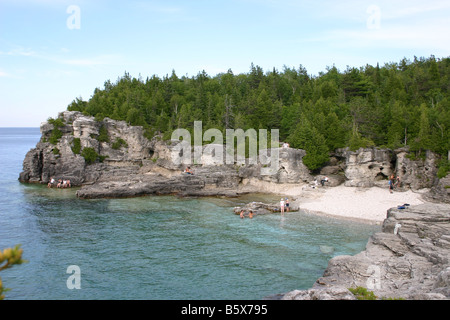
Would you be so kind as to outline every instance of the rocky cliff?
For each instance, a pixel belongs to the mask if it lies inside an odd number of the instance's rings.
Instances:
[[[51,178],[60,179],[70,179],[72,186],[82,186],[76,193],[80,198],[129,197],[152,194],[209,195],[221,195],[232,196],[241,193],[261,191],[264,186],[281,185],[285,183],[296,184],[304,184],[313,179],[309,171],[302,162],[305,151],[289,148],[279,148],[279,170],[271,176],[261,174],[262,164],[220,164],[210,161],[210,154],[205,150],[208,146],[203,146],[202,164],[191,165],[195,175],[187,175],[182,173],[186,166],[173,160],[173,153],[180,141],[163,141],[157,137],[150,140],[146,139],[142,127],[130,126],[122,121],[114,121],[106,118],[100,122],[79,112],[66,112],[59,114],[59,126],[52,121],[41,124],[42,138],[35,148],[28,152],[23,163],[23,172],[20,173],[19,180],[23,182],[47,184]],[[54,139],[54,132],[59,132],[58,139]]]
[[[386,298],[396,298],[420,300],[429,299],[450,299],[450,204],[432,204],[428,203],[403,209],[393,208],[388,210],[387,217],[382,226],[382,231],[373,235],[367,243],[366,250],[354,256],[338,256],[331,259],[322,277],[317,280],[310,290],[296,290],[278,297],[286,300],[315,300],[328,299],[351,300],[356,298],[347,288],[364,287],[373,292],[379,299]]]
[[[328,187],[343,184],[350,187],[364,187],[379,186],[387,189],[387,177],[394,173],[399,176],[402,182],[400,190],[430,188],[429,199],[441,202],[450,202],[450,175],[443,179],[436,179],[436,156],[429,152],[425,160],[410,160],[405,149],[394,150],[370,148],[353,151],[347,149],[339,149],[332,156],[329,163],[322,169],[319,175],[313,175],[303,163],[304,150],[288,148],[279,148],[279,169],[274,175],[262,175],[264,165],[244,163],[222,164],[212,161],[212,152],[221,148],[226,152],[223,145],[204,145],[200,165],[193,161],[194,177],[181,174],[186,165],[175,162],[172,156],[180,141],[162,141],[158,136],[150,140],[146,139],[142,127],[128,125],[123,121],[116,121],[106,118],[100,121],[76,111],[72,112],[67,111],[59,114],[57,121],[49,121],[41,125],[42,140],[25,157],[19,178],[21,182],[39,183],[46,184],[53,177],[57,179],[70,179],[72,186],[83,186],[78,192],[80,198],[113,197],[126,197],[153,194],[209,195],[220,194],[231,196],[246,192],[266,192],[283,193],[287,187],[303,186],[316,179],[320,181],[324,176],[329,177]]]

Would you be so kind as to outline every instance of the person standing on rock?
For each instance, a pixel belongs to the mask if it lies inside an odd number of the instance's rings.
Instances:
[[[287,197],[285,200],[285,204],[286,212],[289,212],[289,201]]]
[[[282,214],[284,214],[285,203],[284,198],[281,198],[280,203],[280,209]]]

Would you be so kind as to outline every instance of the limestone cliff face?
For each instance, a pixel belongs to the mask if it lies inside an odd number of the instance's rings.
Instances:
[[[70,179],[73,186],[84,186],[78,192],[78,196],[84,198],[113,197],[126,197],[157,193],[212,194],[211,188],[220,188],[222,193],[232,195],[242,183],[250,185],[253,179],[277,184],[284,183],[303,184],[313,179],[309,171],[302,162],[305,151],[287,148],[279,148],[280,168],[275,174],[268,176],[261,174],[262,164],[226,164],[213,162],[211,158],[211,145],[203,147],[201,163],[191,165],[196,175],[186,177],[182,172],[187,165],[175,161],[173,156],[179,141],[163,141],[157,137],[151,140],[145,139],[143,127],[127,125],[124,121],[116,121],[106,118],[102,121],[98,121],[79,112],[66,111],[58,115],[63,124],[56,128],[54,124],[46,122],[41,125],[42,138],[35,148],[29,151],[23,163],[23,171],[20,175],[19,181],[46,184],[53,177],[57,179]],[[94,151],[94,161],[87,161],[84,150]],[[62,133],[59,139],[50,143],[56,129]]]
[[[239,189],[244,189],[250,192],[283,192],[283,185],[300,186],[325,176],[329,177],[328,186],[335,186],[343,183],[350,187],[367,187],[376,186],[387,188],[387,178],[394,173],[400,176],[402,183],[401,190],[431,188],[430,199],[450,202],[448,182],[436,178],[437,157],[429,152],[424,160],[412,160],[407,157],[407,149],[394,150],[372,148],[355,151],[340,149],[335,152],[328,165],[324,167],[318,176],[314,176],[303,163],[302,158],[307,154],[304,150],[288,148],[268,149],[279,153],[278,170],[269,176],[261,173],[266,165],[249,163],[249,159],[244,163],[225,164],[214,161],[214,152],[227,153],[223,145],[204,145],[200,163],[191,162],[196,175],[195,179],[186,180],[180,176],[186,165],[174,161],[173,154],[178,152],[179,141],[163,141],[156,136],[151,140],[145,139],[143,127],[129,125],[123,121],[117,121],[106,118],[100,122],[79,112],[66,111],[58,115],[59,126],[52,122],[46,122],[41,125],[42,138],[35,148],[29,151],[23,162],[23,171],[19,177],[20,182],[40,183],[45,184],[53,177],[57,179],[70,179],[73,186],[84,186],[79,192],[79,197],[133,196],[154,193],[214,194],[211,188],[221,188],[227,194],[233,194]],[[84,152],[90,150],[90,161]],[[59,133],[55,139],[55,132]],[[88,186],[95,183],[95,187]]]
[[[54,125],[47,122],[42,124],[40,129],[42,136],[36,147],[28,152],[23,163],[23,170],[18,179],[23,182],[46,183],[53,177],[57,179],[62,178],[71,180],[72,185],[78,186],[83,184],[96,182],[105,172],[113,168],[117,172],[137,172],[142,161],[151,158],[152,143],[144,138],[142,128],[128,126],[125,122],[106,119],[99,123],[94,118],[85,116],[79,112],[63,112],[59,116],[64,125],[58,128],[62,135],[55,144],[49,142],[55,129]],[[88,164],[81,151],[86,148],[90,148],[104,161]],[[102,129],[107,134],[106,139],[99,139]],[[79,150],[75,150],[78,142]],[[122,145],[116,141],[123,141]],[[113,147],[115,142],[118,147]]]
[[[390,175],[394,173],[395,167],[395,160],[393,152],[388,149],[378,149],[374,148],[360,149],[356,151],[351,151],[347,148],[337,150],[338,156],[345,159],[345,167],[344,171],[346,179],[345,184],[346,186],[355,187],[371,187],[376,185],[382,187],[387,186],[387,180]]]
[[[450,203],[450,175],[442,179],[437,179],[437,167],[439,159],[437,155],[428,151],[424,159],[411,159],[407,148],[401,148],[396,150],[372,148],[360,149],[356,151],[350,151],[348,148],[336,150],[334,157],[335,161],[343,163],[340,167],[335,164],[323,168],[321,173],[335,175],[340,174],[345,176],[344,182],[345,186],[354,187],[368,187],[377,186],[383,188],[388,188],[388,179],[392,174],[399,177],[401,182],[396,191],[431,189],[425,196],[430,200],[434,200],[438,202],[446,202]]]

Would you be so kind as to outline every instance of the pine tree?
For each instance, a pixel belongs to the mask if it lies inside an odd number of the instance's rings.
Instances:
[[[303,119],[302,123],[299,123],[294,131],[288,139],[288,141],[293,148],[304,149],[306,153],[302,160],[305,165],[311,170],[315,170],[321,167],[329,160],[329,156],[328,149],[325,138],[307,119]]]

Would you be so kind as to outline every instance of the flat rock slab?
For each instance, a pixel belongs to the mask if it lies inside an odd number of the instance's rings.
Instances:
[[[382,231],[373,235],[369,240],[365,250],[355,256],[337,256],[331,259],[324,273],[309,290],[297,290],[276,297],[279,299],[296,299],[300,300],[321,299],[348,299],[346,288],[364,287],[373,292],[379,298],[400,298],[414,300],[432,299],[430,300],[450,299],[450,205],[428,203],[403,209],[393,208],[388,211],[387,218],[383,224]]]

